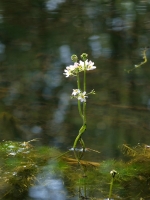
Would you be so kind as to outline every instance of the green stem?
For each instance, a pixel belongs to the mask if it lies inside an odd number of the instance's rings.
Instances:
[[[81,159],[85,150],[85,145],[83,139],[81,137],[83,133],[86,129],[86,102],[83,102],[83,108],[81,111],[81,103],[79,99],[78,101],[78,107],[79,113],[83,121],[83,124],[79,131],[79,132],[75,140],[73,145],[75,156],[79,163],[80,163],[80,159]],[[83,149],[83,151],[81,155],[79,156],[78,157],[75,151],[75,149],[77,145],[77,144],[79,140]],[[85,60],[84,63],[84,73],[83,88],[86,93],[86,71]],[[80,89],[80,78],[78,73],[77,75],[77,84],[79,91]]]
[[[81,108],[81,103],[79,99],[78,101],[78,110],[81,117],[83,120],[83,116]],[[77,86],[80,91],[80,78],[78,73],[77,75]]]
[[[79,133],[76,138],[74,142],[73,147],[75,149],[77,144],[81,137],[83,133],[86,129],[86,125],[84,125],[80,128]]]
[[[86,102],[84,102],[83,105],[83,124],[86,124]],[[85,60],[84,63],[84,81],[83,86],[85,93],[86,91],[86,69]]]
[[[84,88],[83,86],[84,90],[85,92],[86,90],[86,69],[85,60],[84,62]]]
[[[58,156],[51,160],[57,160],[61,157],[69,153],[71,151],[67,151]]]
[[[113,185],[114,178],[112,176],[112,179],[110,185],[109,194],[109,198],[107,199],[110,199],[111,198]]]
[[[85,199],[87,197],[86,190],[87,190],[86,187],[86,179],[85,181],[86,177],[84,177],[84,193]]]
[[[79,156],[78,155],[79,159],[80,161],[83,156],[85,151],[85,144],[82,138],[80,138],[80,143],[83,149],[83,150]]]
[[[86,102],[84,102],[83,105],[83,124],[86,125]]]

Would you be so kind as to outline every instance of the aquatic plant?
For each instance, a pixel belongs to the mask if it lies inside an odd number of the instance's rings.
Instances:
[[[88,194],[88,198],[96,200],[100,198],[106,199],[106,197],[109,199],[116,199],[114,200],[120,199],[127,200],[131,199],[138,200],[141,198],[145,199],[149,199],[150,189],[148,186],[150,183],[150,145],[141,144],[131,148],[128,144],[123,144],[121,148],[125,156],[127,161],[119,160],[110,160],[102,161],[98,163],[92,163],[92,161],[90,166],[88,161],[83,163],[86,170],[86,187]],[[84,180],[83,178],[79,180],[79,176],[78,172],[73,172],[71,178],[72,182],[76,178],[76,184],[84,188]],[[72,159],[67,163],[75,165],[76,163]],[[110,175],[109,171],[111,173],[111,177]]]
[[[117,200],[118,199],[128,200],[132,198],[139,200],[140,198],[149,199],[150,188],[148,186],[150,183],[150,146],[143,144],[131,147],[125,143],[121,148],[124,154],[128,157],[128,161],[117,160],[119,161],[112,160],[100,161],[102,162],[79,161],[85,173],[80,173],[78,166],[78,160],[65,156],[59,157],[60,153],[57,149],[46,147],[34,147],[31,141],[25,142],[18,142],[6,141],[0,143],[0,165],[1,163],[0,174],[1,179],[0,186],[0,192],[1,190],[0,198],[5,200],[24,199],[27,195],[30,187],[38,182],[37,174],[42,173],[44,177],[43,166],[51,173],[59,175],[60,178],[63,178],[64,183],[69,192],[69,196],[76,196],[77,192],[77,185],[80,198],[85,197],[91,199],[106,199],[106,197]]]
[[[38,181],[36,176],[42,171],[42,167],[48,165],[48,161],[55,158],[56,157],[60,154],[55,148],[43,147],[39,147],[35,148],[31,143],[33,140],[32,141],[24,142],[20,142],[4,141],[0,143],[0,175],[1,179],[0,184],[0,199],[12,200],[16,200],[25,199],[28,193],[28,189],[34,184],[35,184],[35,181]],[[59,164],[55,166],[54,170],[61,171],[66,170],[66,165],[62,164],[61,165],[62,161],[58,161]]]
[[[110,173],[112,177],[111,179],[109,193],[109,200],[111,198],[113,186],[114,180],[117,173],[117,171],[115,170],[111,170]]]
[[[139,64],[135,65],[134,68],[128,70],[126,69],[123,71],[127,71],[125,72],[129,73],[137,68],[141,67],[141,66],[147,62],[147,58],[146,53],[149,47],[145,47],[144,50],[142,50],[143,61]]]
[[[67,78],[70,76],[75,76],[77,80],[77,89],[73,89],[72,95],[71,98],[76,98],[78,102],[78,108],[79,114],[82,120],[82,125],[77,136],[76,137],[73,144],[73,148],[75,156],[79,163],[80,163],[80,159],[82,158],[83,154],[85,151],[85,144],[83,138],[82,140],[82,136],[85,131],[87,126],[86,113],[86,102],[89,94],[95,94],[94,88],[91,92],[87,93],[86,88],[86,72],[92,70],[96,69],[96,66],[94,66],[94,62],[90,61],[88,61],[88,55],[85,53],[84,52],[81,56],[82,61],[80,59],[78,63],[78,58],[76,55],[72,55],[71,58],[71,59],[74,63],[74,65],[67,66],[63,73]],[[76,148],[78,143],[80,143],[82,148],[81,154],[77,154],[76,152]],[[81,88],[80,79],[80,72],[83,72],[83,85]],[[82,102],[82,106],[81,108],[81,104]]]
[[[88,61],[88,54],[84,53],[81,56],[82,61],[80,59],[78,63],[78,58],[76,55],[72,55],[71,58],[71,59],[74,63],[74,65],[67,66],[65,70],[64,71],[64,75],[68,78],[69,76],[73,76],[76,77],[77,81],[77,88],[73,90],[71,97],[72,98],[76,98],[78,102],[78,108],[79,114],[82,120],[82,125],[74,141],[72,149],[74,152],[75,157],[78,162],[78,163],[82,169],[83,172],[82,177],[79,178],[79,198],[87,198],[86,189],[86,174],[84,166],[82,165],[80,161],[83,156],[84,152],[86,151],[86,147],[83,139],[82,136],[85,131],[87,126],[86,111],[86,104],[88,96],[88,95],[93,94],[95,94],[94,88],[91,92],[87,93],[86,86],[87,82],[86,79],[86,75],[87,71],[93,70],[96,69],[96,66],[94,66],[94,62],[90,61]],[[83,84],[81,88],[80,79],[80,73],[83,72]],[[79,142],[81,146],[81,150],[77,150],[77,146]],[[81,189],[81,185],[83,186],[83,190],[84,196],[82,194]],[[82,102],[82,106],[81,104]]]

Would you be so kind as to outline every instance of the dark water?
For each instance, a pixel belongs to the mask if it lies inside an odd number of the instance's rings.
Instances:
[[[87,131],[84,136],[87,146],[102,151],[103,157],[119,157],[117,149],[119,144],[126,143],[133,145],[139,143],[147,143],[149,139],[149,106],[150,102],[149,95],[149,73],[148,62],[140,68],[130,72],[128,75],[123,69],[133,69],[134,65],[142,62],[142,51],[149,43],[149,12],[150,6],[148,2],[138,1],[130,1],[122,3],[111,1],[24,1],[20,2],[16,1],[1,1],[0,46],[0,84],[1,90],[0,95],[1,123],[2,130],[0,136],[1,140],[15,139],[25,140],[37,137],[42,138],[42,144],[54,145],[64,149],[70,147],[81,125],[77,110],[77,106],[74,101],[70,100],[70,96],[72,88],[76,88],[76,79],[66,79],[62,74],[65,67],[71,63],[70,56],[74,54],[80,55],[84,52],[88,53],[90,58],[98,68],[87,75],[87,87],[89,91],[94,88],[96,92],[96,96],[91,96],[87,103]],[[14,121],[9,120],[9,116],[6,116],[8,123],[4,122],[3,117],[4,111],[6,115],[11,115]],[[11,128],[7,127],[7,123],[15,127]],[[149,51],[147,51],[147,56],[149,59]]]
[[[133,69],[135,64],[139,64],[143,61],[142,54],[143,49],[150,44],[150,39],[149,35],[150,31],[150,2],[137,0],[131,1],[88,0],[84,1],[72,0],[62,0],[58,1],[46,0],[24,0],[20,1],[0,0],[0,112],[0,140],[29,140],[35,138],[41,138],[39,145],[46,145],[55,146],[61,149],[65,150],[71,147],[80,127],[82,123],[79,117],[76,101],[69,99],[73,88],[76,88],[76,80],[73,78],[65,78],[63,71],[66,66],[72,64],[70,57],[73,54],[81,55],[84,52],[88,53],[89,59],[93,61],[97,67],[97,69],[87,74],[87,91],[95,89],[96,95],[89,97],[87,103],[87,130],[83,137],[87,147],[100,151],[102,154],[88,153],[87,158],[93,160],[111,158],[118,158],[122,156],[118,148],[121,144],[126,143],[132,146],[142,143],[149,144],[150,134],[149,135],[150,125],[150,73],[149,66],[150,50],[146,51],[148,62],[129,73],[125,72],[124,69]]]

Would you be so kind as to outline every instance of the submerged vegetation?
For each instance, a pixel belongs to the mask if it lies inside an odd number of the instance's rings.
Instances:
[[[0,143],[0,165],[1,163],[0,174],[1,179],[0,186],[0,199],[24,199],[28,192],[29,187],[34,183],[36,179],[36,175],[41,171],[40,167],[46,165],[47,161],[52,157],[53,157],[58,154],[57,150],[43,147],[37,148],[35,149],[31,144],[31,142],[15,142],[9,141],[5,142],[5,141]]]
[[[135,67],[129,70],[127,70],[125,69],[126,72],[129,73],[137,68],[141,67],[141,66],[147,62],[147,58],[146,53],[149,47],[148,47],[144,48],[144,50],[142,52],[143,60],[140,64],[133,66]]]
[[[149,186],[150,182],[150,147],[147,145],[138,145],[132,148],[125,144],[120,148],[124,155],[124,160],[107,160],[97,163],[95,163],[84,161],[83,165],[86,172],[86,193],[89,199],[96,199],[110,197],[114,199],[131,200],[131,199],[138,200],[142,199],[147,200],[150,198],[150,190]],[[80,189],[84,188],[85,184],[84,175],[81,179],[79,171],[70,171],[72,175],[68,174],[70,178],[70,182],[74,182],[73,186],[78,185]],[[73,161],[73,168],[75,164]],[[70,164],[72,162],[66,162]]]
[[[111,194],[113,199],[138,199],[142,198],[145,200],[150,198],[150,190],[149,186],[150,182],[150,147],[147,145],[139,145],[133,148],[123,144],[122,149],[123,153],[128,157],[128,161],[121,161],[109,160],[100,162],[80,161],[86,172],[86,177],[81,177],[82,170],[78,169],[76,159],[73,159],[72,156],[58,156],[62,154],[57,149],[46,147],[37,147],[32,145],[31,141],[27,142],[13,142],[9,141],[0,143],[0,160],[1,166],[0,173],[1,181],[0,188],[1,194],[0,199],[5,199],[9,200],[18,199],[24,199],[28,194],[28,189],[39,181],[37,175],[42,172],[44,166],[48,166],[49,173],[55,174],[64,180],[64,183],[68,191],[68,196],[76,196],[78,192],[81,192],[80,199],[83,199],[82,192],[86,184],[86,194],[89,199],[95,199],[106,198],[110,194],[109,189],[111,185]],[[58,164],[53,165],[53,161]],[[77,188],[78,185],[79,191]]]

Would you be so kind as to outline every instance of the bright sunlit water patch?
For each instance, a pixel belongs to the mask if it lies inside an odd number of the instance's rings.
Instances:
[[[62,45],[59,49],[61,62],[65,64],[66,64],[66,65],[71,63],[70,56],[71,58],[71,51],[69,45]]]
[[[93,57],[98,58],[99,56],[103,56],[104,57],[109,58],[111,54],[111,49],[109,43],[110,39],[108,34],[104,33],[106,34],[94,35],[89,38],[89,45],[90,45]]]
[[[29,189],[29,196],[36,200],[67,200],[67,192],[64,185],[63,180],[52,173],[48,170],[48,166],[47,168],[47,170],[46,167],[43,169],[43,173],[38,175],[37,178],[38,181],[36,182],[34,186]],[[52,163],[49,164],[54,165],[50,167],[56,167],[54,166],[58,164]]]
[[[98,57],[101,55],[102,51],[102,49],[99,36],[98,35],[94,35],[90,37],[89,40],[89,44],[91,48],[93,57],[97,58]]]
[[[3,16],[4,15],[0,14],[0,23],[3,23],[4,19],[3,20]]]
[[[5,51],[5,45],[4,44],[0,42],[0,54],[4,53]]]
[[[66,1],[64,0],[54,0],[56,1],[52,0],[49,0],[46,2],[46,6],[47,10],[52,11],[56,9],[59,5],[60,4]]]

